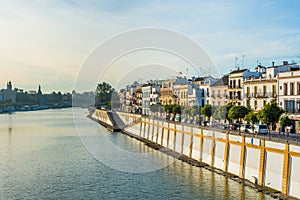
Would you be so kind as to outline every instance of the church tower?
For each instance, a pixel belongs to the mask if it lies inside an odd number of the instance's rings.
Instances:
[[[41,87],[39,83],[38,90],[37,94],[39,95],[42,95]]]

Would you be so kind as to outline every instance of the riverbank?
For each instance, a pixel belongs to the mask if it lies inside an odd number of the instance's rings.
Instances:
[[[300,175],[298,171],[300,160],[300,147],[298,146],[274,142],[259,138],[255,138],[218,132],[214,130],[204,129],[146,118],[142,118],[131,114],[122,113],[118,113],[119,116],[127,126],[121,132],[140,141],[153,148],[196,166],[203,167],[237,181],[242,184],[249,186],[265,193],[269,194],[275,198],[285,199],[289,199],[300,196],[297,186],[299,181]],[[137,118],[141,119],[138,122]]]
[[[18,106],[20,107],[13,106],[9,106],[2,108],[0,108],[0,114],[10,114],[16,112],[22,112],[37,111],[41,110],[56,109],[69,108],[73,107],[71,105],[63,106],[51,106],[41,105],[43,106],[35,105],[30,105],[32,106],[27,105],[25,106]]]

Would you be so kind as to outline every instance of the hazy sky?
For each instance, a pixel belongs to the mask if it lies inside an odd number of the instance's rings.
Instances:
[[[13,0],[9,1],[3,0],[0,7],[0,88],[3,88],[8,80],[12,80],[13,86],[26,89],[36,89],[40,83],[44,92],[59,91],[68,92],[72,90],[74,81],[81,66],[93,50],[101,43],[113,35],[136,28],[149,27],[156,27],[174,30],[186,35],[205,48],[221,74],[227,73],[234,67],[235,57],[239,57],[237,64],[242,65],[242,55],[246,55],[244,59],[244,66],[253,69],[258,59],[261,64],[269,66],[273,60],[278,64],[284,60],[300,62],[300,1],[296,0],[292,1],[235,1],[143,1],[106,1],[94,0],[88,1],[80,0],[76,1],[68,0],[39,0],[21,1]],[[122,66],[130,68],[132,64],[127,61],[128,66]],[[183,71],[187,68],[181,63]]]

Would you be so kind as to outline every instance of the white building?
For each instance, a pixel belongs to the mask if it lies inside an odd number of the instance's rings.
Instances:
[[[278,86],[284,86],[284,84],[280,78],[280,74],[285,74],[285,73],[299,69],[299,66],[294,63],[290,65],[287,61],[283,61],[283,65],[276,66],[272,62],[272,66],[266,68],[260,65],[255,68],[256,72],[260,72],[260,76],[258,77],[251,76],[244,79],[244,91],[243,106],[249,106],[253,109],[257,111],[261,110],[264,106],[272,101],[278,102],[278,105],[284,107],[282,103],[282,98],[279,99],[278,95],[282,89]],[[280,95],[283,95],[282,91]]]
[[[236,105],[242,105],[244,96],[243,94],[244,92],[244,79],[246,79],[252,77],[258,77],[260,76],[260,72],[251,72],[247,69],[238,69],[229,73],[229,82],[228,86],[229,94],[229,102],[231,102]]]
[[[149,115],[150,113],[150,104],[151,100],[150,95],[152,90],[152,86],[149,84],[147,84],[142,86],[142,114],[145,115]]]
[[[211,97],[210,98],[210,104],[213,106],[225,106],[228,102],[228,75],[223,77],[222,78],[217,80],[214,84],[211,85],[210,90]]]
[[[294,71],[282,72],[278,73],[278,82],[279,90],[278,101],[278,105],[283,108],[286,112],[291,113],[299,113],[300,111],[300,70],[296,70],[298,71]]]
[[[194,83],[197,85],[199,85],[199,89],[198,93],[199,97],[198,104],[201,108],[202,107],[206,104],[211,104],[210,89],[211,85],[212,85],[217,82],[217,79],[210,76],[206,76],[208,77],[199,77],[194,80]]]

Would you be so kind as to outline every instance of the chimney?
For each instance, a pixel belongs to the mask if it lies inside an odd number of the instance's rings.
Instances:
[[[273,60],[272,65],[274,68],[274,63],[275,63]]]

